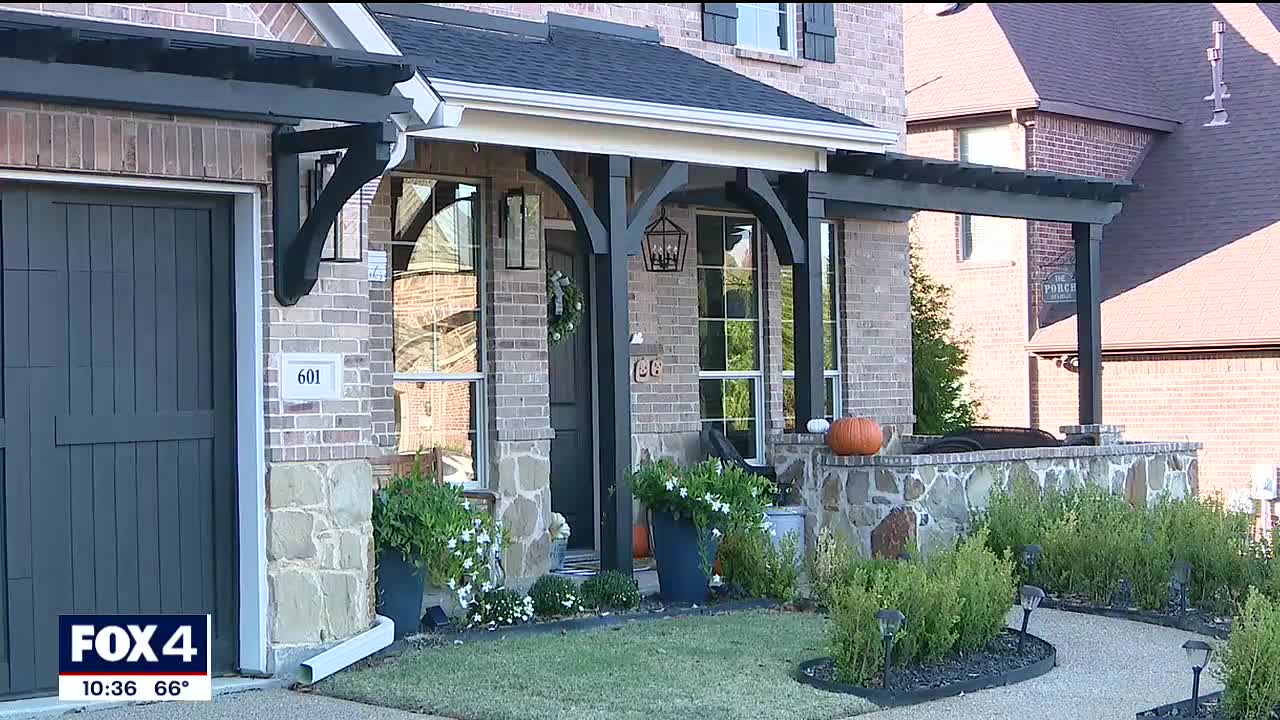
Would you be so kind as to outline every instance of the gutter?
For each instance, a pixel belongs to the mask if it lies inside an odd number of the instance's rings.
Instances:
[[[1102,349],[1103,354],[1121,355],[1223,353],[1235,352],[1280,350],[1280,338],[1257,338],[1255,339],[1211,341],[1202,340],[1104,343]],[[1076,345],[1042,345],[1030,344],[1025,346],[1025,350],[1036,356],[1047,357],[1077,354]]]
[[[301,663],[300,682],[305,685],[310,685],[343,669],[391,645],[394,638],[394,621],[379,614],[372,628],[341,643]]]

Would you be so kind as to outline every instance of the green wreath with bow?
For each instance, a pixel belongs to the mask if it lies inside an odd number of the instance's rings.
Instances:
[[[584,296],[573,280],[557,270],[547,273],[547,319],[549,344],[554,345],[568,338],[579,328],[585,305]]]

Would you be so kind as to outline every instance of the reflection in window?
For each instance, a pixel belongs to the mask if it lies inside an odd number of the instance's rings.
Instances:
[[[698,262],[700,402],[703,426],[721,429],[745,458],[757,458],[762,454],[758,439],[761,405],[759,282],[757,269],[758,231],[754,220],[720,215],[699,215],[695,224]]]
[[[737,46],[760,50],[789,54],[793,52],[792,26],[793,22],[791,6],[786,3],[738,3]]]
[[[1010,246],[1005,223],[999,218],[983,216],[961,215],[959,225],[960,244],[959,257],[961,261],[998,262],[1010,260]],[[1001,127],[962,128],[958,131],[959,149],[959,159],[964,162],[1003,167],[1010,166],[1010,151],[1005,128]]]
[[[828,420],[834,419],[839,409],[838,321],[837,246],[835,225],[829,222],[822,222],[820,238],[823,268],[822,287],[823,338],[825,389],[825,413]],[[783,385],[783,406],[784,432],[796,432],[795,359],[795,323],[793,290],[794,276],[792,266],[783,266],[781,270],[781,318],[784,380]]]
[[[395,204],[391,257],[393,304],[395,387],[400,453],[412,453],[440,448],[445,479],[456,482],[473,482],[479,479],[477,443],[482,394],[480,264],[483,208],[479,186],[465,182],[425,177],[394,177],[392,183]]]

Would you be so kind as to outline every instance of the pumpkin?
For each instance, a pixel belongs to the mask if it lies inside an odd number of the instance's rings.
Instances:
[[[837,455],[873,455],[881,448],[883,441],[883,431],[878,423],[868,418],[840,418],[833,423],[826,437],[828,447]]]

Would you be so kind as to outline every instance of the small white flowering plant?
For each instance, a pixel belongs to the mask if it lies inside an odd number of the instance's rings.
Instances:
[[[505,542],[502,530],[488,513],[469,504],[458,486],[439,482],[434,475],[424,471],[416,459],[410,472],[393,478],[387,486],[375,494],[373,506],[374,541],[379,550],[393,549],[422,569],[433,586],[446,587],[455,594],[461,607],[468,608],[481,593],[494,589],[495,583],[493,568],[497,553]]]
[[[551,516],[551,520],[547,530],[551,541],[567,541],[571,534],[571,528],[565,517],[561,513],[553,512]]]
[[[631,474],[632,494],[652,511],[668,512],[690,521],[704,540],[701,554],[705,573],[711,578],[710,570],[715,559],[709,540],[718,540],[726,534],[759,528],[767,530],[769,525],[764,513],[776,491],[772,482],[764,476],[749,473],[733,465],[724,465],[714,458],[689,466],[680,466],[669,460],[663,459],[643,466]]]
[[[565,617],[585,611],[578,585],[567,577],[555,575],[544,575],[537,580],[530,589],[529,594],[532,599],[535,615],[544,618]]]
[[[503,627],[529,622],[534,617],[534,608],[533,599],[528,595],[521,595],[506,588],[492,588],[479,592],[467,610],[467,628],[484,627],[491,631]]]

